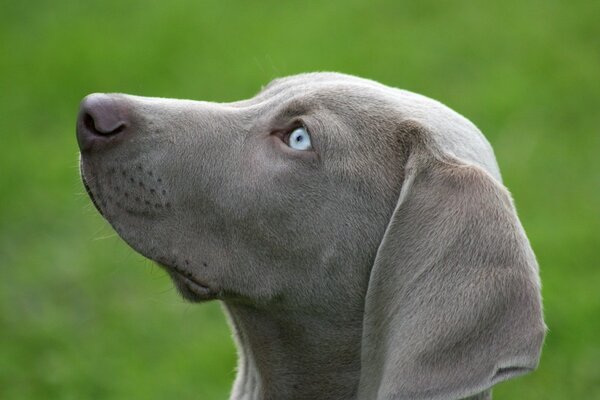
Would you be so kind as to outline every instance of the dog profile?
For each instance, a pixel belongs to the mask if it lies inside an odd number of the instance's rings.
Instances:
[[[150,98],[119,94],[91,94],[82,101],[77,123],[77,137],[81,153],[81,175],[87,190],[100,213],[133,249],[165,268],[184,298],[194,302],[222,300],[235,336],[239,354],[238,371],[230,399],[358,399],[362,400],[491,398],[492,385],[536,369],[545,333],[537,262],[501,176],[490,144],[470,121],[438,102],[427,97],[357,77],[335,73],[310,73],[274,80],[251,99],[228,103]]]

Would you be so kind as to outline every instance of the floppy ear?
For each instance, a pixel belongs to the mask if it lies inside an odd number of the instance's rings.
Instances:
[[[480,393],[498,382],[536,369],[545,331],[542,313],[537,263],[517,216],[509,193],[500,183],[478,166],[469,164],[435,150],[423,128],[412,124],[408,135],[410,148],[399,199],[376,256],[366,296],[359,399],[457,399]]]

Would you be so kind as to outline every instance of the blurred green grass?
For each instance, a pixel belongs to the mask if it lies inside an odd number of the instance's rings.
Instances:
[[[94,211],[79,182],[74,124],[80,98],[91,92],[125,92],[142,95],[227,101],[250,97],[274,77],[315,70],[335,70],[367,77],[437,98],[474,121],[492,142],[507,185],[512,193],[540,264],[549,333],[539,368],[535,373],[496,386],[495,399],[600,399],[600,119],[600,2],[578,1],[403,2],[385,1],[278,2],[210,1],[35,1],[31,2],[3,1],[0,9],[0,399],[163,398],[225,399],[234,376],[235,352],[227,325],[216,303],[194,307],[181,301],[164,273],[126,247]]]

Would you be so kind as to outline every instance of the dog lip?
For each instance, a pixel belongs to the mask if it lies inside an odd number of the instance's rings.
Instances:
[[[100,213],[104,218],[105,216],[96,199],[88,184],[84,174],[82,170],[81,172],[81,179],[84,187],[93,204],[99,213]]]
[[[165,265],[164,263],[159,263],[163,268],[167,269],[167,271],[177,276],[182,282],[186,284],[190,290],[199,295],[207,297],[211,297],[215,295],[215,291],[208,285],[202,282],[201,282],[190,273],[176,266]]]
[[[202,283],[198,282],[198,280],[193,277],[192,276],[179,271],[180,270],[174,269],[173,271],[178,275],[185,281],[201,288],[204,290],[210,291],[210,287]]]

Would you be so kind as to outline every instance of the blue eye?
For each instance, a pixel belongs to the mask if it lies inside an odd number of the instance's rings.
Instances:
[[[291,132],[289,136],[288,142],[288,146],[296,150],[308,150],[312,148],[310,135],[307,130],[303,127],[298,127]]]

